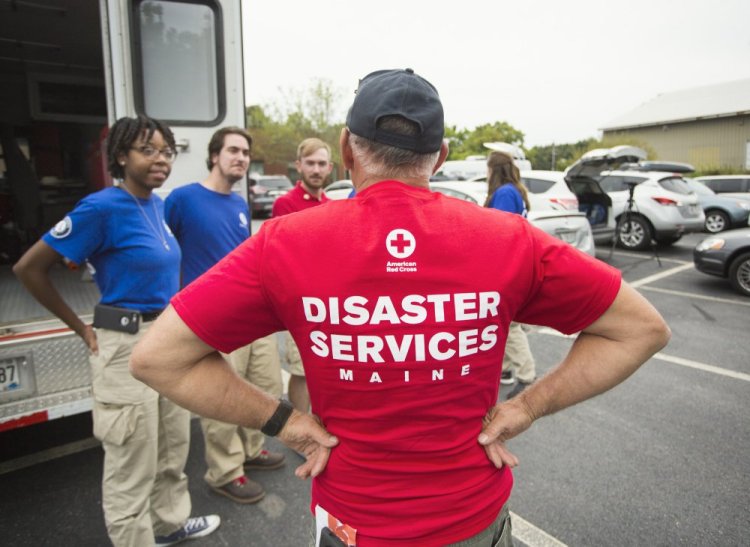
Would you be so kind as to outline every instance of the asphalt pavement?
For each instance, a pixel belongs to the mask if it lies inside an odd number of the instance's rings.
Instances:
[[[541,420],[509,445],[522,462],[516,470],[511,506],[519,525],[513,533],[517,544],[538,547],[580,546],[745,545],[750,525],[750,476],[747,463],[750,441],[747,416],[750,404],[750,300],[735,294],[724,280],[707,276],[692,268],[692,248],[704,236],[693,233],[668,249],[659,249],[661,267],[651,253],[614,252],[610,259],[608,248],[599,249],[598,257],[622,270],[625,279],[636,286],[666,318],[673,332],[671,343],[625,383],[600,397]],[[101,512],[100,483],[103,451],[90,438],[86,418],[76,419],[77,438],[70,428],[68,441],[59,440],[60,448],[44,452],[24,451],[10,444],[27,444],[48,434],[42,428],[0,438],[7,461],[0,461],[0,541],[7,546],[56,545],[96,546],[108,544]],[[282,469],[252,474],[269,492],[259,504],[242,506],[212,493],[201,479],[204,471],[202,439],[196,419],[188,469],[194,514],[218,513],[223,519],[217,533],[190,544],[197,546],[306,546],[309,526],[309,483],[295,478],[292,471],[302,459],[273,439],[269,440],[269,449],[284,451],[288,462]],[[566,352],[573,340],[548,329],[533,328],[528,336],[540,375],[554,366]],[[68,449],[69,455],[54,458],[54,452]],[[510,388],[503,385],[501,399]]]

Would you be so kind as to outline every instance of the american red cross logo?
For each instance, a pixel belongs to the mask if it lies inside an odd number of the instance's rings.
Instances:
[[[395,258],[402,259],[409,257],[414,252],[416,245],[416,241],[413,235],[408,231],[404,229],[395,229],[390,232],[386,239],[386,247],[389,253]]]

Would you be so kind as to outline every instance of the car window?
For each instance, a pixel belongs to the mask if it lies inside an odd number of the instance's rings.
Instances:
[[[745,186],[745,180],[740,178],[720,178],[716,179],[711,179],[704,181],[706,185],[713,189],[716,193],[727,192],[741,192],[746,191]]]
[[[689,186],[696,194],[705,195],[715,195],[715,192],[705,185],[700,182],[693,180],[685,180]]]
[[[472,203],[477,204],[477,201],[469,195],[462,192],[446,188],[440,187],[433,187],[432,190],[443,194],[452,197],[467,201]]]
[[[610,175],[599,181],[600,185],[605,192],[628,191],[628,183],[633,183],[639,184],[648,179],[644,177],[624,176]]]
[[[682,177],[666,177],[658,181],[659,185],[666,190],[680,194],[686,195],[694,192],[687,183]]]
[[[621,176],[608,176],[599,181],[600,185],[605,192],[626,191],[627,187],[625,183],[625,177]]]
[[[554,181],[534,178],[523,177],[522,180],[523,183],[530,192],[536,194],[543,193],[547,191],[554,186]]]

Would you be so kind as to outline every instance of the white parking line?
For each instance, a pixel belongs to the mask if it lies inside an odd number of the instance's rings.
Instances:
[[[654,358],[675,364],[691,368],[693,368],[733,378],[750,382],[750,374],[747,374],[726,369],[719,367],[682,358],[668,355],[667,355],[660,352],[654,355]]]
[[[633,282],[629,282],[629,285],[635,288],[676,274],[694,267],[693,263],[686,263],[675,267],[641,279]]]
[[[750,374],[743,373],[708,364],[690,360],[675,356],[672,356],[658,351],[652,358],[667,362],[716,374],[750,382]],[[566,335],[548,327],[542,327],[535,331],[542,334],[571,339],[575,338],[578,334],[570,335]]]
[[[567,547],[567,545],[535,526],[511,511],[513,538],[523,542],[530,547]]]
[[[745,306],[750,306],[750,301],[743,301],[725,298],[703,295],[681,291],[666,289],[655,287],[649,287],[643,286],[639,289],[642,290],[657,292],[683,297],[698,299],[730,304]]]

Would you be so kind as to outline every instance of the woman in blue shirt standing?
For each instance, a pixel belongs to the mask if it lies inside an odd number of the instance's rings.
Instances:
[[[488,194],[484,206],[512,213],[519,214],[526,218],[528,209],[530,209],[527,190],[520,181],[520,173],[511,156],[501,152],[493,151],[487,160],[488,172]]]
[[[521,215],[525,218],[530,208],[528,194],[520,179],[520,173],[511,156],[494,150],[490,155],[487,162],[488,170],[488,194],[484,206],[507,212]],[[501,384],[513,384],[513,370],[518,384],[508,393],[507,399],[512,398],[533,382],[536,376],[535,362],[530,350],[527,336],[519,323],[512,322],[509,329],[503,361]]]
[[[190,518],[191,504],[184,468],[189,450],[189,413],[130,376],[127,364],[133,347],[178,289],[181,254],[179,245],[164,221],[164,201],[152,191],[164,185],[176,156],[174,135],[167,125],[142,115],[137,118],[121,118],[112,127],[107,138],[108,171],[120,184],[89,195],[23,255],[13,270],[35,298],[71,328],[89,346],[92,377],[94,436],[101,441],[105,452],[102,488],[102,502],[108,534],[114,546],[169,545],[185,538],[209,535],[220,523],[218,516]],[[94,325],[86,325],[66,303],[50,280],[49,268],[64,259],[77,265],[87,264],[102,296],[94,315]]]

